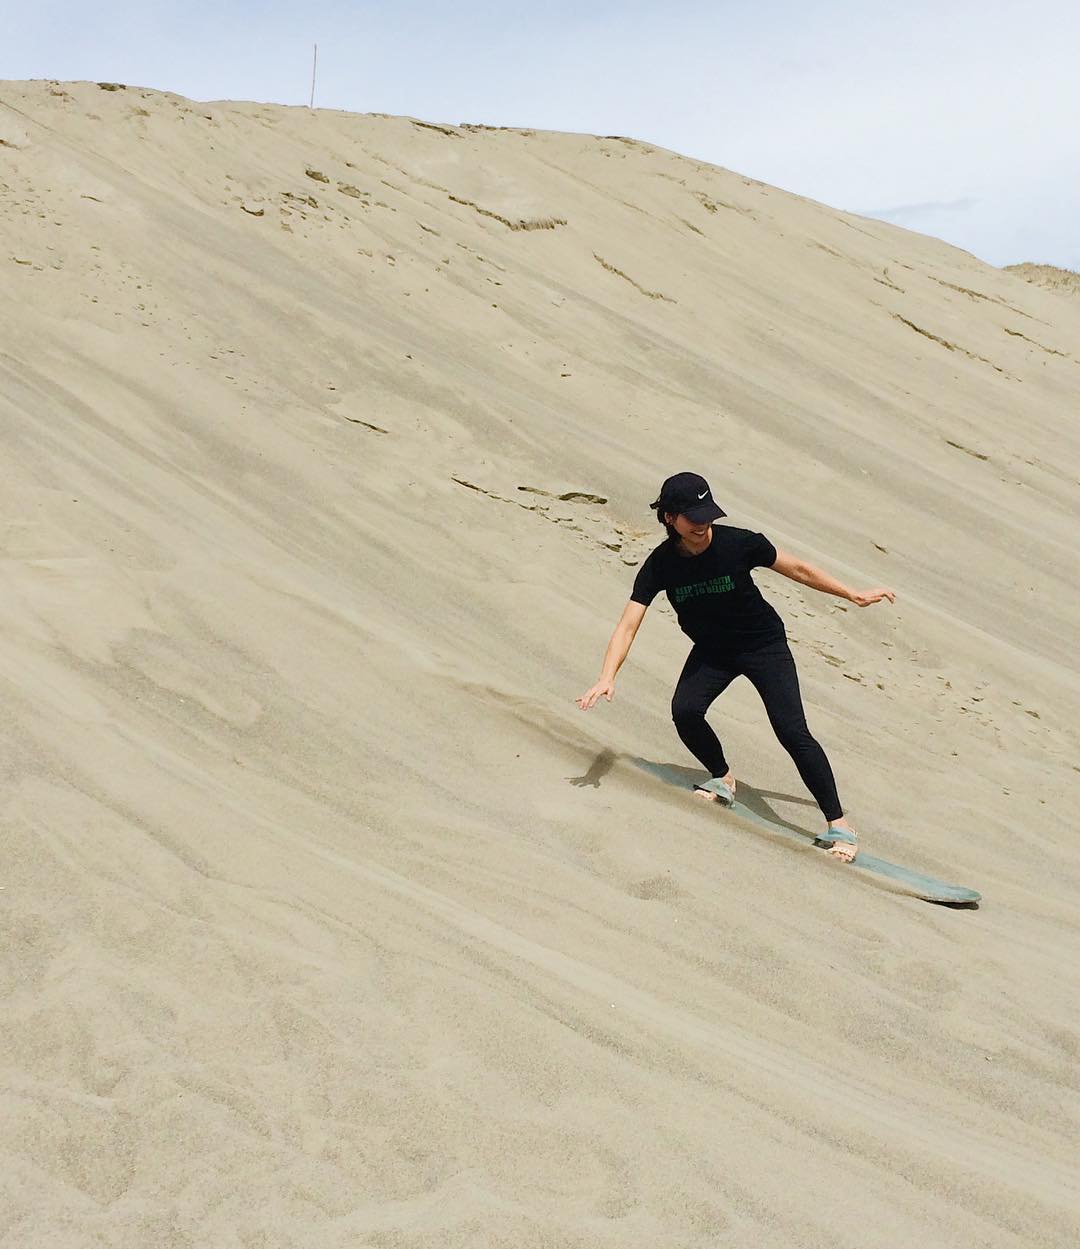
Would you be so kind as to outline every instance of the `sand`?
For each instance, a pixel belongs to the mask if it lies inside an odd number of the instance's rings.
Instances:
[[[1080,294],[1080,273],[1054,266],[1028,263],[1005,266],[1006,271],[1013,273],[1027,281],[1050,289],[1073,294]]]
[[[927,237],[828,208],[642,142],[184,98],[112,83],[0,83],[0,912],[4,953],[0,1026],[0,1241],[6,1249],[185,1246],[843,1249],[1073,1247],[1080,1238],[1080,848],[1078,844],[1080,303]],[[761,571],[757,582],[786,620],[809,714],[867,852],[982,891],[979,910],[937,908],[697,804],[684,788],[700,774],[670,725],[668,699],[688,644],[663,603],[648,614],[610,703],[579,712],[639,563],[661,536],[647,507],[664,475],[702,471],[730,517],[858,588],[891,585],[898,599],[863,610]],[[744,799],[758,812],[813,832],[820,818],[745,681],[713,708]]]

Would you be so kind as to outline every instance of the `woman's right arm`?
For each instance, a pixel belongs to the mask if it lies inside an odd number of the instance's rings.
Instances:
[[[615,677],[626,657],[647,609],[645,605],[631,600],[627,604],[607,646],[600,677],[590,689],[576,700],[581,710],[589,710],[602,695],[609,701],[613,698]]]

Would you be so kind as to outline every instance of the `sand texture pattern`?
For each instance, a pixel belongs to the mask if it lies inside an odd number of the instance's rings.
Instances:
[[[995,269],[943,243],[825,207],[639,141],[233,103],[202,104],[117,83],[0,83],[0,1245],[10,1249],[879,1249],[1070,1249],[1080,1242],[1080,850],[1076,826],[1080,724],[1080,300]],[[686,787],[701,774],[673,732],[668,699],[688,646],[665,603],[650,610],[610,703],[578,711],[641,560],[662,536],[646,506],[668,472],[703,471],[730,517],[859,588],[891,584],[898,601],[862,610],[760,570],[756,580],[786,620],[809,714],[868,852],[983,892],[980,910],[937,908],[694,801]],[[744,680],[713,711],[748,807],[811,831],[820,818]]]

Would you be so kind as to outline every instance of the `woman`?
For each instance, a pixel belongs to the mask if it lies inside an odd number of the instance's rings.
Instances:
[[[680,738],[712,778],[693,788],[698,797],[732,805],[737,785],[719,740],[704,717],[710,705],[737,676],[746,675],[757,689],[778,739],[791,756],[802,779],[820,807],[828,829],[819,839],[837,859],[850,863],[856,854],[856,835],[843,813],[829,760],[807,727],[795,665],[780,616],[761,594],[750,575],[754,567],[767,567],[800,583],[864,606],[896,597],[889,587],[855,592],[821,570],[773,546],[763,534],[711,523],[727,514],[715,504],[706,480],[688,471],[666,479],[652,507],[669,534],[638,570],[631,597],[609,642],[599,680],[576,701],[582,710],[589,710],[601,696],[612,701],[615,676],[626,657],[646,611],[658,592],[665,590],[683,630],[694,642],[672,698],[672,716]]]

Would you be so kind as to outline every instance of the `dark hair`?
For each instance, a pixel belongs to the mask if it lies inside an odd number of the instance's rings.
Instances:
[[[659,499],[651,506],[656,514],[658,522],[665,528],[669,539],[673,541],[678,541],[678,534],[674,527],[666,522],[664,518],[666,512],[671,510],[660,503]]]

